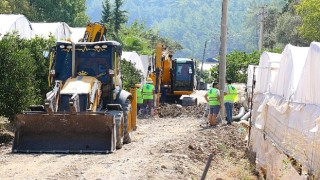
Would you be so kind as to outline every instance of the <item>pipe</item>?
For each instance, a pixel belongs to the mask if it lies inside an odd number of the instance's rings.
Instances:
[[[250,116],[251,110],[249,110],[245,115],[240,118],[240,120],[248,120],[248,119]]]
[[[233,120],[238,120],[243,116],[245,112],[245,108],[244,107],[240,107],[238,115],[232,117]]]
[[[205,180],[207,172],[208,172],[210,166],[213,156],[213,154],[210,154],[207,161],[204,171],[202,175],[201,180]]]

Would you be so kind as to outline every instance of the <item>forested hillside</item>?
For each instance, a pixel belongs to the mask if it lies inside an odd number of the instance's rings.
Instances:
[[[128,22],[130,24],[136,20],[140,22],[144,22],[148,28],[157,29],[161,35],[171,38],[182,44],[184,50],[176,53],[175,56],[193,57],[198,59],[202,59],[204,46],[206,40],[210,40],[207,45],[207,51],[205,58],[219,55],[220,41],[220,25],[222,0],[203,0],[199,1],[189,0],[164,0],[160,1],[156,0],[124,0],[123,9],[127,11],[129,19]],[[236,1],[229,1],[228,24],[228,52],[235,50],[250,52],[258,48],[259,14],[263,5],[273,6],[276,8],[281,9],[287,0],[238,0]],[[102,6],[103,0],[87,0],[87,15],[94,21],[99,21],[101,17]]]

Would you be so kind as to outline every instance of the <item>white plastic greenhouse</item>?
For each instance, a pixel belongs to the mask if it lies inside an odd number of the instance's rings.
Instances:
[[[266,52],[262,54],[258,68],[256,86],[254,90],[252,115],[251,122],[251,130],[250,143],[254,152],[256,152],[256,161],[258,169],[263,169],[267,174],[267,179],[305,179],[298,172],[290,162],[294,159],[297,163],[301,165],[304,172],[314,175],[316,179],[320,177],[320,144],[318,127],[320,124],[320,96],[319,92],[320,82],[319,74],[320,60],[320,43],[313,42],[309,47],[297,47],[290,44],[286,46],[279,60],[279,54],[269,59],[280,61],[278,68],[272,68],[272,64],[264,62],[266,58],[264,58]]]
[[[13,14],[0,14],[0,39],[6,34],[16,32],[20,37],[21,38],[30,39],[34,37],[35,36],[35,32],[34,32],[32,27],[29,21],[24,15],[18,14],[17,15]]]
[[[82,27],[71,27],[71,39],[73,42],[77,42],[84,37],[85,32],[86,28]]]
[[[52,35],[58,40],[66,40],[69,38],[71,38],[71,30],[69,26],[66,23],[62,22],[57,22],[53,23],[31,23],[32,27],[34,30],[37,36],[40,36],[45,38],[49,38],[50,35]]]

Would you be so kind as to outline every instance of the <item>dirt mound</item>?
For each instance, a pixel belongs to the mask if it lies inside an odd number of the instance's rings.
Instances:
[[[157,110],[159,118],[165,118],[169,117],[173,118],[181,116],[186,117],[192,117],[199,118],[203,116],[204,112],[206,106],[203,104],[201,104],[193,106],[182,106],[178,104],[168,104],[164,103],[166,104],[161,104]]]
[[[192,106],[182,106],[178,104],[170,104],[164,103],[159,106],[159,108],[157,108],[158,116],[161,118],[165,118],[186,117],[190,117],[199,118],[203,117],[205,109],[206,109],[206,104],[200,104]],[[239,112],[240,107],[242,107],[242,104],[238,103],[234,103],[233,114],[234,116],[238,114]]]

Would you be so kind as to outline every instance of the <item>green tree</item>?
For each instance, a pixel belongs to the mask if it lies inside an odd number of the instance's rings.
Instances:
[[[257,65],[259,62],[260,57],[261,53],[257,51],[253,51],[252,53],[241,52],[239,51],[234,51],[231,53],[227,54],[226,78],[231,79],[233,82],[244,83],[247,81],[247,71],[248,65],[253,64]],[[219,72],[218,71],[219,67],[218,66],[211,69],[211,75],[212,75],[214,79],[218,79]]]
[[[127,61],[123,59],[123,60],[120,61],[120,69],[123,89],[129,91],[131,87],[134,87],[134,85],[141,82],[142,76],[142,72],[139,70],[135,68],[134,64],[129,61]]]
[[[115,0],[115,5],[113,13],[114,29],[115,33],[117,34],[120,29],[122,25],[126,23],[128,19],[127,15],[127,11],[121,10],[121,8],[123,4],[123,0]]]
[[[300,4],[296,5],[296,10],[297,14],[301,16],[303,24],[298,27],[298,31],[308,42],[309,43],[313,41],[320,41],[320,5],[319,0],[301,0]]]
[[[12,13],[11,7],[9,1],[7,0],[2,0],[4,1],[0,1],[0,14],[7,14]]]
[[[65,22],[69,25],[73,27],[83,26],[86,25],[89,19],[87,15],[85,13],[86,9],[85,2],[87,0],[80,0],[76,1],[68,0],[59,0],[55,1],[49,0],[30,0],[30,4],[35,10],[37,12],[35,17],[29,18],[32,21],[38,21],[43,22],[41,21],[52,22]]]
[[[34,59],[35,63],[34,65],[37,73],[34,74],[34,81],[33,85],[34,85],[36,90],[37,104],[42,104],[47,92],[48,92],[52,89],[48,85],[49,61],[48,57],[44,57],[44,53],[47,52],[54,45],[55,41],[54,37],[48,38],[50,39],[46,39],[39,37],[37,37],[30,40],[23,40],[22,42],[22,46],[30,51],[30,57]]]
[[[110,0],[105,0],[105,2],[103,4],[103,8],[101,22],[102,23],[107,24],[105,25],[109,26],[113,23],[111,22],[112,18],[112,11],[111,7]]]
[[[17,36],[13,35],[5,35],[0,42],[0,55],[1,59],[0,64],[0,69],[2,69],[0,72],[0,116],[8,117],[11,122],[14,118],[14,115],[20,112],[30,105],[36,102],[36,89],[34,85],[35,79],[36,70],[35,63],[34,59],[30,55],[30,51],[24,47],[22,42]]]

